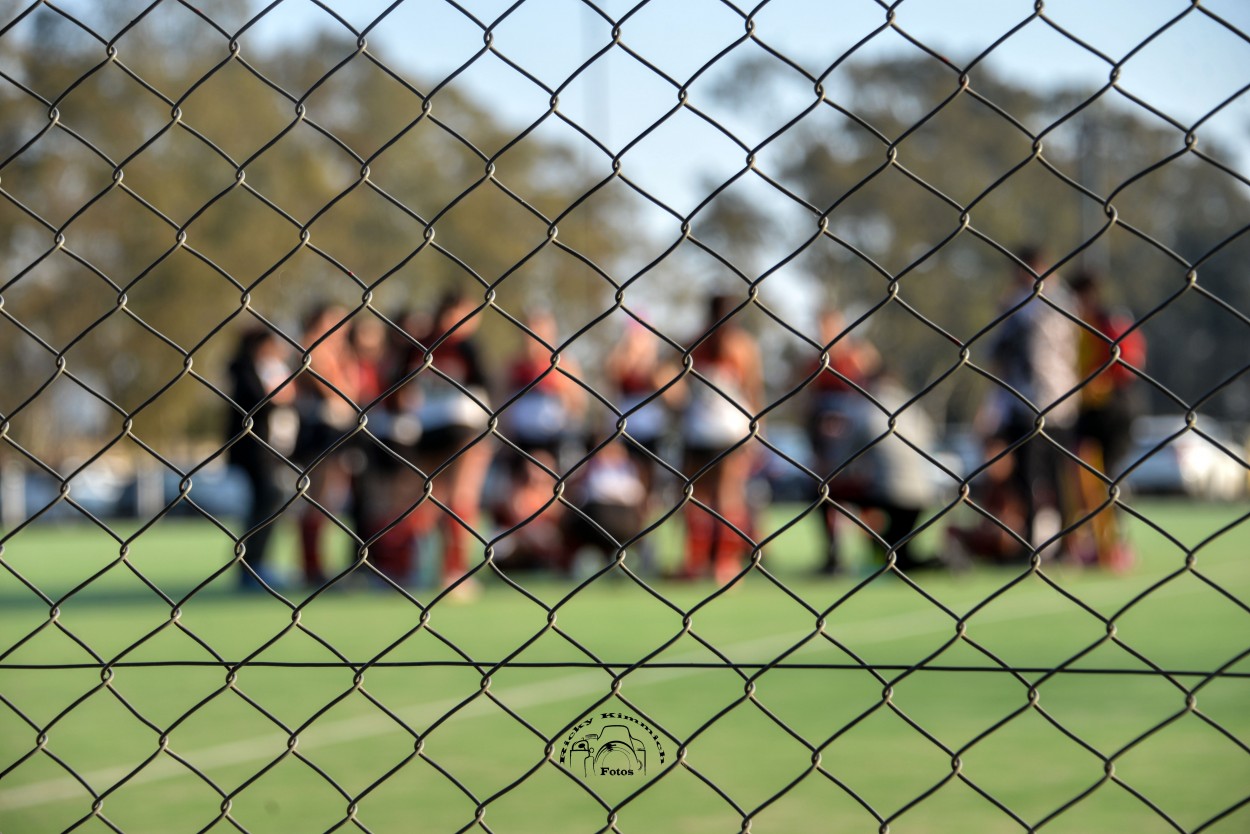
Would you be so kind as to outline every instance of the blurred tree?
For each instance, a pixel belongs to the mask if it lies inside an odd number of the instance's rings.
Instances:
[[[405,77],[392,59],[333,26],[278,46],[249,38],[247,0],[213,0],[199,4],[123,2],[91,5],[83,23],[40,3],[0,34],[0,347],[12,358],[0,403],[13,439],[44,450],[84,427],[64,422],[64,402],[78,402],[103,436],[116,435],[129,414],[137,436],[160,447],[217,431],[222,401],[210,387],[234,338],[232,319],[262,317],[297,341],[301,313],[322,298],[387,316],[427,307],[450,285],[495,303],[481,332],[490,354],[503,357],[519,334],[505,319],[539,303],[558,308],[565,340],[611,307],[622,256],[652,248],[609,187],[599,191],[573,151],[524,126],[504,124],[455,85]],[[1007,83],[979,65],[966,79],[951,65],[927,56],[845,64],[821,82],[774,58],[740,62],[716,93],[746,113],[762,101],[791,102],[803,88],[810,109],[753,151],[752,166],[692,217],[691,237],[665,260],[700,262],[730,283],[764,276],[760,296],[787,324],[751,313],[769,343],[802,366],[818,352],[786,328],[816,336],[808,320],[821,301],[872,314],[861,329],[917,390],[952,372],[924,398],[928,408],[957,420],[969,419],[986,381],[959,363],[960,344],[970,344],[972,362],[989,365],[983,346],[1009,284],[1011,248],[1040,242],[1067,273],[1082,261],[1108,270],[1112,299],[1132,307],[1153,344],[1184,338],[1183,350],[1153,350],[1154,405],[1240,417],[1250,403],[1243,353],[1250,288],[1238,275],[1250,251],[1250,204],[1243,179],[1217,164],[1222,149],[1186,144],[1185,131],[1134,107],[1116,91],[1029,90]],[[647,268],[656,307],[705,286]],[[785,395],[784,362],[771,362],[774,392]],[[607,326],[578,339],[578,347],[613,337]]]
[[[979,65],[962,84],[960,70],[929,56],[850,64],[823,81],[826,96],[797,123],[755,150],[758,170],[795,195],[785,212],[734,199],[730,193],[706,211],[699,234],[726,253],[736,253],[748,229],[751,240],[795,240],[820,223],[827,232],[800,255],[804,270],[827,287],[826,298],[857,312],[883,305],[868,321],[867,332],[913,387],[920,388],[959,365],[959,344],[972,342],[972,361],[991,364],[975,341],[999,311],[1012,263],[1005,252],[1027,243],[1044,246],[1063,275],[1084,264],[1107,270],[1112,298],[1142,317],[1155,313],[1142,328],[1160,346],[1189,333],[1187,350],[1154,350],[1149,371],[1162,385],[1151,390],[1154,408],[1183,408],[1214,392],[1203,411],[1242,420],[1250,397],[1242,345],[1249,334],[1250,287],[1236,276],[1250,253],[1250,200],[1245,181],[1186,147],[1185,132],[1136,108],[1115,91],[1029,90],[1007,83]],[[790,65],[767,57],[744,62],[717,95],[746,109],[792,90],[800,73]],[[986,382],[962,369],[925,398],[933,410],[957,420],[969,420]],[[1228,159],[1219,148],[1205,148],[1216,159]],[[1109,223],[1105,202],[1115,209],[1115,223]]]
[[[214,0],[196,5],[119,3],[98,10],[87,25],[42,5],[5,31],[0,96],[0,293],[4,298],[0,350],[12,358],[0,413],[13,416],[11,437],[43,452],[81,431],[56,413],[66,398],[108,405],[99,427],[104,436],[120,434],[125,415],[134,415],[134,435],[164,451],[219,430],[222,400],[198,375],[215,384],[236,332],[230,321],[261,316],[297,341],[302,314],[318,300],[332,298],[355,310],[366,303],[381,316],[430,305],[453,284],[515,315],[536,297],[557,297],[575,307],[607,309],[613,288],[592,266],[609,261],[614,245],[611,202],[577,202],[592,186],[565,148],[519,133],[449,86],[431,90],[397,72],[384,56],[360,48],[347,30],[323,30],[307,41],[270,49],[224,31],[214,21],[246,21],[247,0]],[[503,352],[518,334],[508,325],[483,330],[490,351]],[[50,381],[67,395],[31,397]],[[81,387],[58,372],[58,356],[69,374],[89,383]]]

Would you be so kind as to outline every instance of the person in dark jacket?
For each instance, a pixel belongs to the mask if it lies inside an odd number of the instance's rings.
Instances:
[[[290,370],[283,359],[284,346],[275,333],[261,326],[243,333],[229,367],[230,395],[234,405],[230,410],[227,432],[229,441],[228,461],[246,475],[251,488],[251,499],[245,522],[246,530],[241,538],[245,550],[239,582],[242,588],[249,589],[277,585],[275,574],[265,562],[274,524],[288,498],[280,480],[287,469],[285,458],[293,449],[297,426],[294,408],[294,385],[289,382]]]

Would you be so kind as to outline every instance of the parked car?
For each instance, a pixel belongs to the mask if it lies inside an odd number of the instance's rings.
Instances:
[[[187,495],[204,512],[218,518],[241,517],[246,514],[251,498],[251,487],[242,472],[231,466],[211,466],[197,472],[191,479],[191,488]],[[176,472],[163,469],[147,472],[128,484],[119,502],[120,511],[127,516],[145,516],[160,511],[178,498],[181,488],[181,479]],[[188,500],[177,500],[169,512],[174,516],[200,516]]]
[[[21,470],[5,475],[0,490],[0,519],[5,526],[19,524],[36,515],[44,522],[82,520],[86,518],[78,508],[100,519],[108,519],[119,515],[119,505],[126,486],[126,479],[107,467],[100,465],[89,467],[73,476],[69,481],[68,499],[61,499],[63,481],[41,470]]]
[[[83,521],[86,517],[74,504],[99,519],[151,517],[179,497],[181,480],[177,474],[163,468],[146,470],[138,475],[132,472],[121,473],[100,463],[75,474],[69,481],[69,500],[61,499],[62,482],[46,472],[29,470],[10,473],[0,480],[0,525],[14,526],[36,515],[41,522]],[[241,517],[246,513],[250,500],[250,487],[245,476],[232,466],[212,466],[195,473],[188,496],[204,511],[216,517]],[[199,515],[187,500],[178,500],[169,512],[177,517]]]
[[[1141,494],[1187,495],[1192,497],[1215,500],[1235,500],[1246,493],[1248,469],[1245,444],[1234,438],[1230,430],[1222,424],[1209,418],[1200,418],[1194,428],[1186,431],[1183,415],[1141,417],[1134,422],[1132,444],[1126,460],[1127,483],[1131,490]]]

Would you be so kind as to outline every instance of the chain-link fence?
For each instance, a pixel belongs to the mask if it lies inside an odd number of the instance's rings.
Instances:
[[[1158,0],[1136,4],[880,2],[450,2],[12,2],[0,7],[0,439],[0,831],[494,831],[1243,831],[1250,823],[1250,579],[1245,570],[1250,330],[1249,19],[1239,0]]]

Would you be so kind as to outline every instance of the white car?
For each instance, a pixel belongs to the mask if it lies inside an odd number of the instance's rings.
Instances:
[[[1216,500],[1233,500],[1245,494],[1250,466],[1247,462],[1245,445],[1235,439],[1225,426],[1209,418],[1199,417],[1193,429],[1186,430],[1183,415],[1141,417],[1134,422],[1132,444],[1125,461],[1126,481],[1131,490],[1140,494],[1177,494]]]

